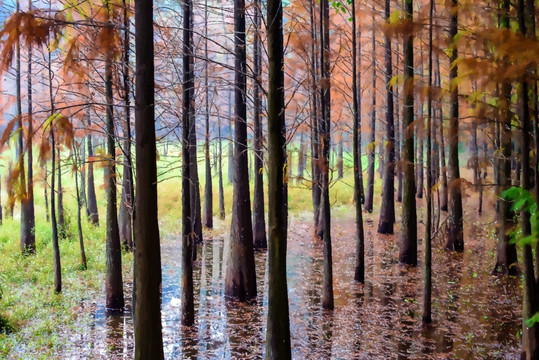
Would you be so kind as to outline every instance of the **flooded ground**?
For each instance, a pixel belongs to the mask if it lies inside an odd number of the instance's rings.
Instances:
[[[494,239],[488,236],[489,226],[468,220],[466,224],[467,238],[466,250],[462,255],[441,251],[441,240],[435,240],[433,259],[433,327],[427,330],[421,328],[422,268],[407,268],[398,264],[398,237],[376,235],[376,221],[366,221],[367,282],[363,287],[353,282],[354,240],[353,218],[347,215],[333,222],[333,232],[335,311],[323,311],[321,304],[322,260],[322,243],[310,237],[312,227],[310,214],[290,219],[287,263],[293,357],[299,359],[512,359],[518,357],[520,322],[520,292],[518,280],[494,277],[489,274],[494,258]],[[203,359],[263,359],[267,300],[265,292],[266,253],[256,253],[256,262],[259,297],[256,305],[244,305],[225,302],[223,294],[223,234],[214,236],[199,247],[195,273],[196,326],[191,329],[182,328],[180,312],[181,247],[179,238],[164,239],[162,246],[163,262],[163,329],[166,359],[198,358]],[[130,315],[106,317],[102,307],[98,307],[93,323],[84,336],[73,336],[81,346],[78,352],[71,352],[71,358],[131,359],[133,354],[133,325]]]

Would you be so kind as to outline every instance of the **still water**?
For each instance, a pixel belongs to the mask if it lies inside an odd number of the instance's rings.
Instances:
[[[398,264],[398,237],[378,235],[372,223],[366,222],[366,283],[363,287],[353,282],[353,266],[355,246],[353,218],[337,220],[332,224],[335,308],[333,312],[323,311],[321,304],[322,260],[322,243],[310,237],[312,226],[309,215],[290,220],[287,265],[293,359],[518,359],[520,325],[520,295],[519,280],[488,275],[494,260],[494,241],[482,226],[467,223],[467,250],[462,255],[442,251],[441,239],[433,242],[433,327],[423,331],[421,325],[422,273],[421,267],[411,269]],[[198,249],[198,256],[194,271],[196,324],[192,329],[182,328],[180,314],[181,244],[178,238],[164,239],[162,244],[163,298],[162,317],[166,359],[263,359],[267,300],[265,291],[266,255],[263,251],[255,254],[259,297],[255,305],[246,305],[226,302],[223,293],[223,251],[225,234],[214,233]],[[121,316],[106,316],[102,307],[98,307],[86,344],[79,354],[83,358],[131,359],[133,355],[133,324],[129,312]]]

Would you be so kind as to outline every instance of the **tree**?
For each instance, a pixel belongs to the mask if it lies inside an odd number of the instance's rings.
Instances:
[[[370,142],[368,146],[369,155],[368,159],[367,174],[367,190],[364,207],[366,211],[372,213],[373,209],[374,191],[375,162],[376,150],[376,80],[377,74],[375,61],[376,57],[376,46],[375,23],[375,13],[374,2],[372,5],[372,59],[371,65],[372,69],[372,103],[370,129]]]
[[[93,148],[93,140],[91,132],[87,136],[88,158],[88,167],[87,174],[88,178],[87,183],[87,194],[88,198],[87,203],[87,214],[89,219],[92,224],[97,225],[99,224],[99,217],[97,205],[97,200],[96,196],[94,179]],[[92,127],[91,126],[91,122],[90,113],[88,112],[87,116],[87,120],[88,128]]]
[[[432,251],[431,247],[432,229],[432,190],[433,184],[432,161],[432,87],[433,77],[432,73],[433,69],[433,26],[434,0],[430,0],[429,7],[429,33],[428,64],[428,88],[427,111],[427,190],[426,194],[427,200],[427,214],[425,234],[424,276],[422,323],[424,327],[432,322],[432,306],[431,302],[432,294]]]
[[[160,309],[161,305],[161,296],[160,292],[161,280],[161,265],[159,231],[157,209],[157,178],[155,132],[154,81],[154,46],[153,23],[153,0],[135,0],[136,82],[136,106],[135,110],[136,154],[136,167],[145,171],[136,171],[136,207],[138,214],[135,218],[134,226],[136,243],[135,248],[135,282],[136,296],[134,317],[135,347],[135,360],[150,359],[164,360]]]
[[[413,266],[417,266],[417,218],[415,196],[414,161],[414,141],[412,128],[414,119],[414,89],[413,78],[414,74],[413,61],[413,45],[414,35],[410,32],[404,33],[404,86],[403,93],[404,97],[403,116],[403,128],[402,141],[404,141],[403,155],[404,167],[404,182],[402,212],[402,231],[401,235],[399,261]],[[413,0],[405,0],[405,18],[407,22],[413,23]]]
[[[450,91],[450,119],[449,142],[449,166],[450,180],[449,216],[448,237],[446,246],[447,250],[464,251],[463,218],[461,184],[458,153],[459,110],[458,87],[457,79],[458,73],[458,67],[457,63],[458,55],[456,42],[458,33],[458,0],[451,0],[449,35],[452,42],[450,50],[450,60],[452,65],[449,73]]]
[[[378,233],[385,234],[393,234],[393,227],[395,220],[395,178],[394,174],[395,156],[395,133],[394,122],[393,85],[391,84],[393,67],[392,62],[392,49],[390,36],[386,34],[385,41],[385,70],[387,91],[386,100],[386,133],[387,140],[385,148],[385,153],[386,157],[385,164],[385,170],[383,174],[382,203],[378,229]],[[390,11],[390,0],[385,0],[385,15],[386,21],[389,21]]]
[[[235,90],[235,110],[234,123],[235,127],[234,172],[234,182],[232,219],[230,233],[230,245],[225,278],[225,295],[230,298],[244,302],[257,297],[253,243],[253,237],[248,179],[247,128],[246,117],[247,113],[246,104],[246,53],[245,30],[245,0],[234,0]]]
[[[130,79],[129,61],[130,47],[129,23],[128,6],[126,0],[123,0],[123,18],[124,22],[123,37],[123,94],[125,107],[124,116],[124,136],[123,161],[122,191],[119,215],[119,234],[121,243],[129,250],[133,250],[133,244],[132,215],[134,194],[132,165],[131,148],[132,141],[131,138]]]
[[[268,264],[268,311],[266,335],[266,359],[291,359],[291,353],[286,269],[286,250],[287,244],[286,217],[282,215],[286,212],[286,207],[285,193],[283,185],[286,148],[286,141],[283,131],[285,129],[284,72],[283,32],[282,23],[282,0],[269,0],[267,13],[268,61],[269,66],[268,85],[268,135],[269,157],[268,170],[269,194],[269,235]]]
[[[497,192],[499,197],[497,203],[497,213],[499,224],[497,231],[497,255],[496,262],[492,271],[494,273],[502,273],[512,275],[516,275],[518,271],[516,246],[511,239],[510,233],[514,226],[514,214],[511,210],[511,202],[501,198],[502,192],[507,190],[511,185],[511,148],[512,134],[511,127],[512,117],[510,109],[511,99],[511,83],[505,80],[501,85],[501,93],[499,97],[498,116],[500,124],[500,157],[496,163],[498,167],[498,187]],[[508,32],[510,24],[509,18],[510,4],[508,0],[501,1],[500,26],[504,31]],[[502,59],[502,66],[508,66],[507,58]]]
[[[213,228],[213,202],[212,179],[210,155],[210,137],[209,116],[210,118],[209,95],[208,68],[208,11],[208,1],[206,0],[205,3],[205,33],[204,48],[206,61],[204,62],[205,84],[205,152],[205,180],[204,203],[203,224],[208,228]]]
[[[535,322],[529,323],[529,319],[536,315],[539,310],[539,298],[538,287],[535,276],[532,247],[529,242],[524,242],[522,246],[522,269],[524,277],[522,303],[522,348],[521,359],[531,360],[539,358],[539,325]],[[531,134],[530,103],[529,92],[530,86],[525,74],[519,82],[517,96],[518,94],[519,117],[522,130],[521,154],[522,170],[521,185],[523,190],[527,191],[531,191],[530,155],[531,147],[530,132]],[[525,0],[518,0],[517,5],[517,15],[520,34],[525,37],[530,23],[527,18]],[[532,235],[531,214],[528,207],[524,207],[521,212],[521,219],[522,237],[528,237]]]
[[[105,50],[105,87],[106,111],[107,162],[105,166],[107,205],[106,234],[106,305],[108,309],[115,311],[123,311],[124,303],[122,272],[122,267],[121,246],[119,232],[117,212],[116,163],[115,128],[113,112],[113,67],[113,49],[110,47]],[[108,18],[106,30],[112,35],[113,22]],[[107,11],[110,15],[110,9],[108,3],[106,3]]]
[[[254,0],[254,59],[253,73],[254,79],[254,133],[254,185],[253,208],[253,229],[254,245],[255,249],[263,249],[267,248],[266,230],[264,211],[263,167],[263,154],[262,149],[263,145],[262,128],[262,114],[260,90],[261,64],[262,66],[261,49],[260,29],[261,6],[259,0]]]
[[[192,198],[191,194],[192,188],[190,184],[191,180],[191,167],[190,163],[192,158],[190,152],[196,150],[191,147],[191,140],[190,132],[193,128],[190,123],[194,118],[192,114],[194,107],[191,90],[194,85],[194,77],[192,64],[193,60],[192,25],[193,8],[192,0],[185,0],[182,4],[184,25],[183,34],[183,82],[182,99],[183,103],[182,116],[182,156],[183,160],[182,167],[182,281],[182,325],[191,326],[194,322],[193,274],[193,253],[194,245],[196,240],[193,234],[193,223],[191,215],[192,209],[191,202]]]
[[[330,65],[329,9],[329,5],[328,0],[322,0],[320,7],[321,61],[321,78],[323,83],[321,86],[321,113],[320,140],[321,150],[320,154],[322,187],[321,192],[321,213],[324,231],[323,234],[323,287],[322,302],[323,308],[331,310],[334,308],[333,287],[332,264],[331,225],[331,212],[329,198],[329,157],[331,113],[330,78]]]
[[[355,219],[356,227],[356,248],[355,269],[354,280],[361,283],[364,283],[365,261],[365,244],[362,211],[362,183],[360,178],[361,164],[361,148],[360,143],[361,125],[358,83],[359,78],[356,60],[360,61],[358,58],[356,28],[357,28],[356,19],[356,13],[355,0],[352,0],[351,4],[352,8],[352,48],[352,75],[353,111],[353,151],[354,173],[354,199],[356,215]]]

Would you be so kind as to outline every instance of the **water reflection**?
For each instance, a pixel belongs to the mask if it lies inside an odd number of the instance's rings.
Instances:
[[[442,251],[436,241],[433,255],[433,327],[421,329],[422,268],[408,268],[398,264],[398,237],[379,236],[369,227],[366,242],[366,284],[358,285],[353,282],[355,238],[351,220],[337,220],[334,224],[334,270],[335,312],[324,312],[321,305],[322,275],[322,243],[310,237],[311,227],[308,222],[296,221],[290,228],[287,264],[293,358],[299,359],[321,358],[348,359],[372,359],[477,358],[490,359],[515,357],[518,352],[520,321],[520,292],[517,279],[492,278],[489,273],[492,260],[487,252],[494,247],[493,240],[477,232],[467,246],[473,250],[460,255]],[[257,252],[255,256],[259,296],[255,304],[249,305],[226,302],[223,295],[224,238],[224,233],[200,245],[194,272],[196,323],[192,329],[182,327],[180,312],[181,247],[178,239],[167,239],[162,243],[163,265],[163,311],[162,316],[166,359],[220,358],[262,359],[264,354],[267,296],[265,287],[267,272],[265,252]],[[132,320],[129,315],[106,317],[98,307],[90,339],[96,358],[131,359],[133,352]]]

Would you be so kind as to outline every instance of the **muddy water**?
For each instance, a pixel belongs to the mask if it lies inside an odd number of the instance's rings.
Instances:
[[[517,359],[520,327],[520,292],[517,279],[496,278],[488,275],[493,262],[494,240],[488,237],[484,226],[467,222],[467,251],[461,255],[442,251],[440,241],[434,241],[433,268],[433,327],[427,330],[421,329],[422,268],[407,268],[398,264],[398,237],[376,235],[375,224],[366,222],[367,283],[362,287],[353,282],[354,238],[353,219],[334,220],[333,232],[335,311],[327,312],[321,309],[322,243],[311,239],[310,216],[293,219],[290,228],[287,265],[293,357],[301,359]],[[256,264],[259,296],[256,305],[231,304],[223,300],[223,240],[221,235],[200,245],[195,271],[196,326],[191,329],[182,328],[180,310],[181,245],[178,239],[166,239],[162,244],[163,264],[163,310],[162,317],[166,358],[171,359],[196,358],[263,359],[267,300],[265,292],[266,253],[256,253]],[[133,354],[133,325],[130,315],[108,317],[99,309],[90,334],[92,345],[85,344],[89,357],[131,359]]]

